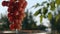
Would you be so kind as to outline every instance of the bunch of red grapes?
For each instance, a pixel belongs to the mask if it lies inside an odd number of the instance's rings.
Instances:
[[[22,28],[22,22],[25,16],[25,15],[24,11],[27,5],[27,2],[24,0],[12,0],[8,1],[3,1],[2,4],[3,6],[7,6],[8,8],[8,20],[10,21],[10,25],[9,25],[11,30],[17,30],[15,29],[21,30]]]

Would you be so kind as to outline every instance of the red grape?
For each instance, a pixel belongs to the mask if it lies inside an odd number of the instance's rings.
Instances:
[[[8,20],[13,23],[10,24],[10,29],[13,30],[17,29],[20,30],[22,29],[22,22],[25,16],[25,15],[24,11],[27,5],[27,2],[24,0],[11,0],[7,2],[5,1],[3,1],[2,4],[4,6],[8,6]],[[17,1],[19,2],[16,2]]]
[[[14,24],[10,24],[9,26],[11,30],[12,30],[16,29],[14,28]]]
[[[27,4],[26,0],[25,3],[24,3],[22,8],[25,9],[27,5]]]
[[[2,4],[4,6],[8,6],[9,5],[9,1],[3,1]]]

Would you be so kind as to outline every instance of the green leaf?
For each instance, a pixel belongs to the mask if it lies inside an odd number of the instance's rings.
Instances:
[[[55,19],[56,17],[56,23],[60,17],[60,15],[56,15]]]
[[[36,8],[41,5],[38,3],[37,4],[31,7],[32,9],[33,7]]]
[[[48,8],[50,4],[48,2],[47,4],[47,8]]]
[[[41,13],[41,9],[37,10],[34,14],[34,16],[36,16]]]
[[[47,1],[43,1],[45,2],[42,2],[41,6],[43,6],[46,2],[47,4]]]
[[[55,2],[51,2],[50,4],[51,8],[49,9],[54,10],[55,8]]]
[[[56,0],[56,4],[59,5],[60,5],[60,0]]]
[[[42,23],[43,17],[43,15],[41,15],[40,18],[40,23]]]
[[[45,6],[43,9],[43,14],[45,15],[48,11],[48,10]]]
[[[48,19],[51,20],[52,19],[52,15],[50,11],[48,14]]]
[[[44,18],[48,18],[46,17],[48,16],[44,15],[43,14]]]

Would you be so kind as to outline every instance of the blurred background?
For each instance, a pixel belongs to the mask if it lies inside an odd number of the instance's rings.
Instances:
[[[33,30],[37,30],[37,32],[47,32],[51,34],[60,34],[60,0],[25,0],[29,3],[28,4],[25,10],[26,17],[24,19],[22,23],[23,25],[22,26],[22,30],[31,30],[32,32],[36,32]],[[8,7],[3,7],[2,5],[2,1],[4,1],[4,0],[0,0],[0,31],[10,31],[9,26],[10,23],[9,22],[7,16],[8,12],[7,11]],[[10,0],[5,0],[7,1],[8,1]]]

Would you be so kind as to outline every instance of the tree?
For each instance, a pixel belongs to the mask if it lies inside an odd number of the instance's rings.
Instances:
[[[2,23],[1,28],[1,30],[9,30],[9,24],[10,24],[6,15],[3,16],[2,14],[1,17],[0,22]]]
[[[25,19],[24,19],[22,27],[24,27],[21,29],[26,30],[45,30],[47,27],[43,25],[41,25],[37,26],[36,23],[38,22],[34,21],[33,16],[31,12],[29,13],[28,11],[30,10],[27,10]]]
[[[24,27],[21,29],[25,30],[23,29],[28,30],[32,30],[36,28],[37,27],[36,23],[33,19],[32,13],[31,12],[29,13],[27,9],[26,16],[24,19],[22,27]]]
[[[37,16],[38,14],[40,14],[40,23],[42,23],[43,18],[48,18],[51,24],[51,29],[52,29],[52,31],[54,34],[57,34],[54,32],[53,31],[55,31],[56,30],[58,33],[60,30],[59,27],[60,27],[59,22],[60,21],[60,13],[59,13],[60,11],[56,11],[60,4],[60,0],[48,0],[48,1],[45,1],[40,4],[38,3],[36,4],[36,5],[32,6],[36,8],[37,7],[40,6],[40,7],[43,6],[42,8],[38,9],[35,13],[34,15]],[[56,12],[58,12],[57,14]],[[39,4],[37,5],[37,4]],[[44,5],[44,4],[46,4]],[[46,6],[45,5],[46,5]],[[59,30],[58,30],[59,29]]]

